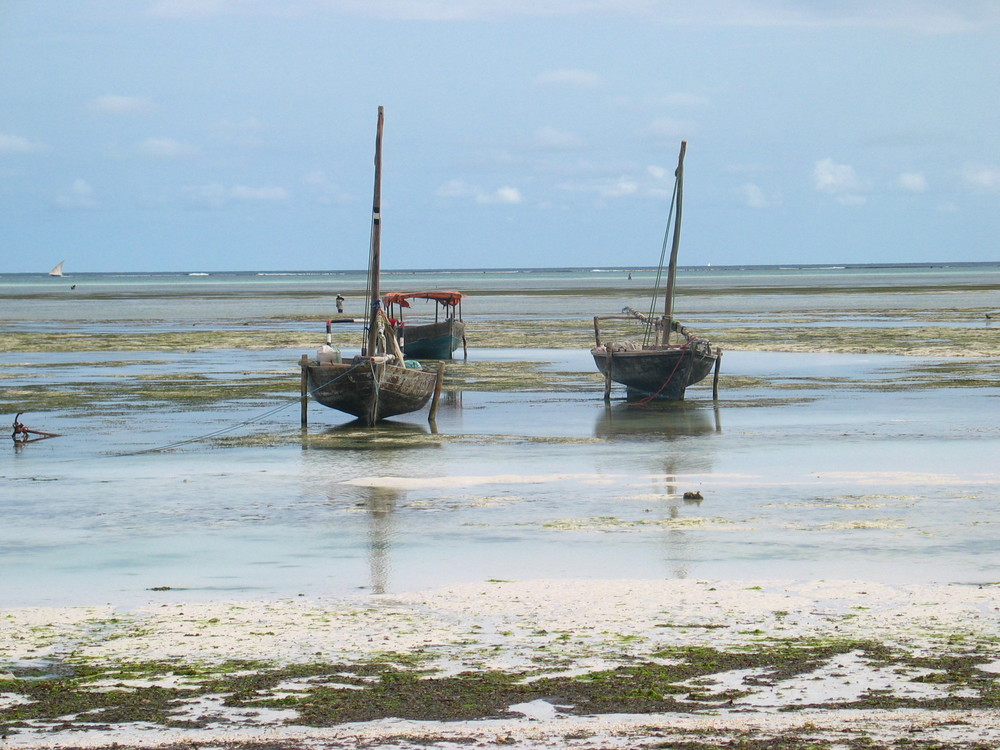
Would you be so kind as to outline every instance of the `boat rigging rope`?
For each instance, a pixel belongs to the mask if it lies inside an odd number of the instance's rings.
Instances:
[[[372,387],[376,401],[379,397],[380,387],[379,379],[377,375],[376,365],[374,361],[369,361],[372,377]]]
[[[287,397],[287,403],[281,404],[253,417],[206,434],[164,445],[140,450],[116,453],[110,455],[117,457],[133,456],[170,450],[186,445],[203,441],[225,434],[275,415],[302,401],[300,396]],[[310,396],[317,391],[348,375],[365,363],[357,363],[336,377],[309,390],[306,394]]]
[[[661,248],[661,253],[648,314],[650,322],[646,326],[643,339],[643,346],[648,345],[653,327],[653,321],[656,314],[656,308],[658,300],[658,293],[661,287],[662,275],[672,231],[672,227],[675,220],[675,211],[678,188],[676,181],[675,183],[669,210],[668,219]]]

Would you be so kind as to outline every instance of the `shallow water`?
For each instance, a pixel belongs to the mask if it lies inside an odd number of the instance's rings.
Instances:
[[[891,387],[932,361],[889,356],[728,352],[723,373],[742,377],[713,404],[709,387],[692,388],[685,403],[642,409],[604,401],[599,377],[572,391],[447,392],[433,430],[419,413],[373,429],[357,428],[343,415],[310,403],[310,426],[300,431],[298,401],[286,392],[208,404],[186,411],[169,404],[24,415],[25,424],[64,436],[8,449],[1,458],[0,603],[4,606],[111,602],[125,607],[145,601],[403,591],[464,581],[550,577],[847,578],[894,581],[994,581],[1000,559],[997,388]],[[222,379],[273,370],[297,381],[297,351],[212,351],[186,353],[62,353],[0,356],[10,386],[34,377],[42,361],[48,385],[111,381],[166,368]],[[478,350],[469,353],[479,362],[540,362],[553,378],[594,372],[585,350]],[[219,432],[215,438],[160,451],[144,451]],[[683,500],[697,490],[702,501]]]
[[[96,319],[147,321],[165,319],[187,322],[213,320],[243,321],[249,318],[330,316],[337,293],[347,296],[346,313],[365,314],[366,274],[354,271],[284,273],[138,274],[78,274],[55,279],[39,274],[0,274],[0,320],[82,325]],[[745,313],[826,309],[890,311],[910,307],[936,308],[957,307],[992,309],[1000,307],[1000,263],[946,265],[821,267],[691,267],[678,269],[677,308],[699,314],[723,309]],[[569,269],[393,271],[382,273],[382,291],[414,291],[420,289],[457,289],[468,295],[465,312],[474,315],[520,312],[531,315],[617,313],[619,303],[646,309],[649,291],[661,278],[655,269]]]
[[[0,347],[0,382],[5,400],[28,427],[63,435],[0,452],[0,606],[233,598],[404,591],[462,581],[551,577],[844,578],[909,581],[996,581],[1000,489],[996,357],[976,361],[880,355],[726,351],[720,402],[706,385],[689,390],[687,402],[643,409],[602,401],[603,385],[585,349],[485,349],[477,331],[521,320],[588,335],[592,315],[615,313],[626,303],[644,310],[654,270],[545,269],[524,271],[387,273],[386,288],[458,288],[469,293],[470,365],[455,365],[434,430],[420,413],[371,429],[356,428],[345,416],[311,403],[309,429],[299,428],[297,360],[304,350],[183,347],[168,351],[77,351],[72,335],[199,332],[245,331],[249,348],[258,329],[315,332],[318,344],[336,292],[348,294],[348,313],[362,313],[363,276],[354,272],[307,274],[0,276],[1,333],[52,336],[51,350],[21,352]],[[677,303],[686,323],[710,325],[725,340],[726,329],[854,327],[898,332],[928,326],[990,330],[982,312],[998,305],[1000,265],[939,268],[684,269]],[[545,345],[542,325],[529,329],[527,345]],[[360,338],[349,323],[337,332],[338,342]],[[484,387],[482,377],[496,370],[503,378]]]

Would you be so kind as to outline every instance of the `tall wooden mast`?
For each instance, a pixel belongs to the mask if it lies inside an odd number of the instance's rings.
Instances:
[[[369,284],[370,291],[369,306],[369,328],[366,354],[371,357],[378,353],[376,349],[378,340],[380,295],[380,250],[381,228],[380,206],[381,200],[382,142],[384,115],[384,108],[379,105],[375,149],[375,173],[370,247]]]
[[[665,292],[663,324],[660,333],[661,338],[660,345],[668,345],[671,331],[673,314],[673,301],[678,251],[680,242],[683,195],[683,165],[686,148],[686,141],[682,141],[675,176],[675,210],[672,242],[668,268],[668,278]]]

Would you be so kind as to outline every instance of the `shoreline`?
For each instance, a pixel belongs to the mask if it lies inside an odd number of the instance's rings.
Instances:
[[[675,714],[615,715],[578,718],[561,716],[545,720],[526,716],[514,719],[451,723],[386,720],[323,729],[285,728],[280,727],[157,731],[139,730],[75,732],[20,742],[8,736],[5,746],[18,749],[105,750],[127,748],[138,750],[299,750],[305,747],[315,750],[417,750],[429,747],[500,747],[524,750],[546,748],[574,750],[597,750],[675,747],[694,750],[711,750],[729,745],[755,750],[778,746],[784,750],[867,750],[872,747],[923,747],[935,750],[982,750],[1000,742],[1000,710],[978,711],[899,711],[871,710],[805,711],[792,714],[731,715],[706,718]]]
[[[703,736],[811,736],[821,744],[823,733],[870,738],[947,736],[956,743],[999,739],[996,643],[1000,640],[1000,585],[890,585],[861,581],[543,580],[489,581],[405,594],[267,601],[155,602],[125,613],[109,606],[0,609],[0,720],[25,703],[33,664],[84,695],[118,696],[124,704],[149,690],[175,690],[162,722],[88,719],[83,711],[68,724],[64,713],[31,720],[32,729],[5,723],[5,748],[141,746],[200,743],[314,743],[318,747],[411,747],[432,740],[490,742],[531,748],[543,738],[562,738],[554,747],[636,747],[647,741]],[[347,677],[377,667],[381,675],[410,675],[413,707],[353,709],[366,719],[344,723],[313,708],[338,690],[356,693],[379,683]],[[600,689],[606,711],[584,710],[587,683],[613,676],[694,664],[711,650],[711,666],[660,680],[660,712],[614,683]],[[470,675],[508,685],[500,697],[479,696],[485,716],[448,715],[433,703],[443,685],[456,684],[460,694],[471,695]],[[225,683],[241,674],[259,677],[275,669],[274,680],[244,694]],[[193,724],[186,729],[170,724],[182,719]],[[418,710],[423,690],[430,705]]]

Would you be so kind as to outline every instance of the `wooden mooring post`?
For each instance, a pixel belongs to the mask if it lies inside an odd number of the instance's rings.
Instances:
[[[302,427],[306,427],[308,423],[308,374],[309,356],[303,354],[300,360],[301,378],[301,382],[300,386],[301,390],[300,403],[301,411],[300,418]]]
[[[718,400],[718,386],[722,355],[722,351],[720,348],[717,352],[717,356],[714,369],[713,382],[713,400]]]
[[[604,400],[610,403],[612,383],[612,362],[613,356],[610,344],[605,344],[606,354],[606,374],[605,379]]]
[[[445,363],[442,359],[438,361],[435,385],[430,410],[429,409],[428,421],[432,423],[436,421],[436,418],[443,386],[444,373],[445,369]]]

